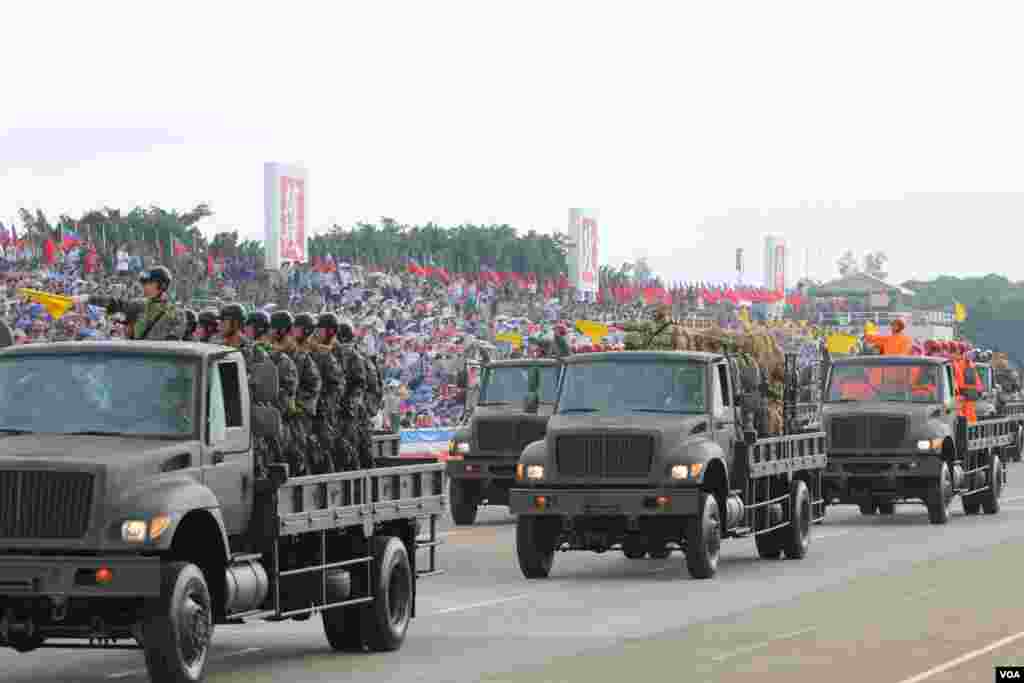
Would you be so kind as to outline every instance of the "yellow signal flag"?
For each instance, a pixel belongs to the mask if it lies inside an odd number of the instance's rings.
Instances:
[[[957,322],[964,322],[967,318],[967,311],[966,307],[962,304],[957,302],[954,306],[954,317]]]
[[[51,317],[56,320],[60,318],[68,312],[74,305],[72,298],[67,296],[54,294],[43,291],[25,288],[19,288],[17,291],[18,294],[26,297],[33,302],[39,303],[44,306]]]

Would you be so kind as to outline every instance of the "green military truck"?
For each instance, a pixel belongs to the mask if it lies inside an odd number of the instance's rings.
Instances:
[[[931,524],[949,523],[951,499],[960,495],[965,514],[998,513],[1006,474],[1005,461],[1016,458],[1021,449],[1024,415],[993,417],[970,424],[958,415],[958,399],[978,400],[977,389],[968,389],[959,397],[952,362],[945,358],[917,356],[862,356],[835,360],[831,369],[822,412],[829,458],[825,479],[825,497],[829,504],[857,504],[863,514],[893,514],[896,503],[921,502],[926,506]]]
[[[555,409],[544,438],[526,447],[517,466],[517,487],[511,491],[511,511],[517,514],[516,549],[520,569],[528,580],[548,577],[556,551],[584,550],[601,553],[621,549],[628,559],[665,558],[677,547],[685,554],[688,571],[695,578],[711,578],[717,571],[722,538],[753,536],[761,558],[802,558],[808,553],[811,525],[822,520],[821,476],[826,464],[823,432],[758,438],[753,417],[762,409],[766,387],[759,372],[726,355],[705,352],[629,351],[578,355],[566,358]]]
[[[224,346],[168,342],[100,342],[45,344],[6,348],[0,355],[0,644],[24,653],[42,647],[112,647],[141,649],[152,681],[202,681],[215,624],[306,619],[320,612],[327,640],[335,650],[391,651],[401,646],[414,611],[418,576],[436,571],[437,524],[446,507],[443,463],[412,463],[397,457],[397,438],[377,441],[379,466],[369,470],[290,478],[286,464],[255,465],[254,440],[278,434],[281,415],[266,406],[277,395],[277,370],[267,362],[247,369],[242,353]],[[417,558],[422,548],[429,553],[423,567]]]
[[[448,462],[451,514],[456,525],[473,525],[481,504],[508,506],[509,492],[515,482],[515,468],[524,447],[532,442],[543,438],[553,407],[562,362],[554,359],[523,359],[491,362],[484,367],[481,379],[480,397],[468,422],[457,430],[451,443]],[[530,371],[535,368],[539,373],[539,399],[536,406],[525,405]]]

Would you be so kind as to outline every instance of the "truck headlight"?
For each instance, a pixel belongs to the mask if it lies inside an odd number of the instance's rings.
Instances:
[[[698,477],[703,467],[703,464],[692,464],[690,465],[673,465],[670,471],[671,478],[675,480],[681,480]]]
[[[533,480],[540,480],[544,478],[544,465],[528,465],[526,469],[527,469],[527,478]]]
[[[142,520],[127,520],[122,525],[121,532],[122,538],[125,542],[132,543],[141,543],[145,542],[147,533],[147,523]]]
[[[919,451],[926,451],[941,450],[943,441],[940,437],[935,439],[927,440],[921,440],[917,442],[917,447]]]

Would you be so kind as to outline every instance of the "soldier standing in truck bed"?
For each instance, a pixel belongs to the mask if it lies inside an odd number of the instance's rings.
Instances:
[[[349,401],[349,388],[354,369],[343,365],[344,359],[336,337],[341,324],[334,313],[322,313],[317,320],[318,336],[317,347],[335,360],[339,371],[341,380],[333,401],[334,421],[334,440],[331,448],[336,472],[358,469],[359,465],[353,416]]]
[[[142,273],[140,280],[143,287],[144,299],[127,299],[96,295],[80,295],[72,297],[73,303],[99,306],[105,308],[108,314],[123,313],[129,319],[135,319],[131,329],[131,338],[135,340],[163,341],[170,340],[181,340],[185,333],[185,317],[169,299],[168,291],[172,282],[171,272],[165,267],[158,266]]]
[[[297,466],[289,461],[288,453],[291,446],[291,431],[285,417],[297,413],[296,394],[298,383],[298,372],[294,363],[287,354],[277,352],[273,349],[271,333],[271,318],[266,312],[256,311],[247,318],[246,325],[254,342],[253,356],[263,353],[277,366],[279,388],[274,407],[279,411],[282,417],[282,431],[280,437],[274,447],[274,456],[276,461],[288,462],[292,470],[292,474],[300,474],[293,469]]]
[[[365,420],[364,416],[365,410],[364,400],[366,384],[365,367],[358,351],[355,347],[353,331],[349,323],[342,323],[337,326],[336,337],[332,349],[342,368],[346,383],[342,403],[342,416],[345,422],[345,436],[355,449],[360,467],[369,468],[374,465],[368,435],[364,429]]]
[[[303,313],[295,317],[295,330],[298,350],[308,356],[315,366],[321,379],[321,387],[315,415],[312,419],[312,430],[321,453],[320,457],[323,467],[328,471],[336,471],[333,449],[336,442],[337,416],[340,389],[344,382],[340,366],[338,362],[328,349],[316,342],[317,319],[310,313]]]
[[[220,334],[219,311],[212,309],[207,309],[199,313],[197,335],[198,340],[207,343],[214,343],[219,344],[223,342]]]
[[[307,352],[299,350],[293,333],[294,319],[289,311],[276,311],[271,316],[271,326],[274,342],[274,352],[285,354],[294,362],[298,378],[293,411],[284,416],[292,431],[290,444],[291,454],[288,459],[301,467],[304,474],[322,473],[326,471],[319,457],[319,450],[312,428],[312,420],[316,413],[322,382],[318,369]]]
[[[271,361],[268,353],[241,334],[245,323],[245,313],[241,306],[233,303],[225,305],[219,312],[218,317],[223,333],[223,344],[236,349],[241,353],[249,370],[250,394],[255,405],[263,407],[273,407],[257,402],[251,388],[254,377],[250,369],[255,365]],[[278,442],[269,442],[254,433],[253,447],[256,464],[256,477],[263,477],[266,473],[266,465],[280,459],[274,455]]]

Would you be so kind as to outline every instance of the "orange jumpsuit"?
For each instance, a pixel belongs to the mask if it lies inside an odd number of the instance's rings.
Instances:
[[[964,396],[960,396],[958,400],[959,406],[959,415],[966,418],[969,424],[977,423],[976,402],[967,400]],[[968,388],[965,377],[965,371],[970,361],[962,359],[955,359],[953,364],[958,393],[963,391]],[[975,389],[980,382],[980,378],[975,374],[976,380]]]
[[[874,346],[878,347],[883,355],[911,355],[913,350],[913,341],[908,335],[900,333],[889,335],[865,335],[864,338],[866,342]]]

